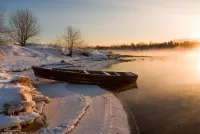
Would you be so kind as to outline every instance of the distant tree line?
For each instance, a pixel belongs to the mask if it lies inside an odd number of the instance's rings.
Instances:
[[[96,46],[93,48],[98,49],[121,49],[142,50],[160,49],[164,49],[181,48],[193,48],[199,46],[200,42],[198,41],[168,41],[170,42],[154,43],[153,42],[147,43],[140,43],[134,44],[136,43],[116,45],[106,46]]]

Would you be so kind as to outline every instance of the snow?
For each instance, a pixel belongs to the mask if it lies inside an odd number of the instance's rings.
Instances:
[[[39,114],[38,114],[34,112],[25,112],[27,113],[23,113],[17,116],[6,116],[2,114],[0,114],[0,130],[6,128],[10,128],[15,126],[24,125],[28,123],[35,121],[33,120],[39,117]]]
[[[49,98],[43,95],[39,92],[35,90],[35,92],[34,90],[31,94],[33,101],[38,102],[48,101]]]
[[[80,119],[85,112],[85,111],[89,104],[88,103],[88,97],[83,95],[74,93],[68,89],[76,89],[83,85],[75,85],[63,83],[49,83],[47,84],[40,84],[38,88],[39,91],[40,89],[42,93],[51,97],[52,98],[49,104],[45,106],[44,111],[45,116],[46,116],[48,124],[48,127],[40,130],[40,133],[60,133],[58,134],[69,132],[74,128],[74,126]],[[53,112],[52,113],[52,109],[57,109]]]
[[[47,118],[49,124],[47,128],[42,129],[40,132],[43,133],[65,133],[74,127],[74,120],[79,120],[79,122],[71,133],[77,134],[82,133],[84,134],[100,132],[105,133],[111,133],[115,134],[118,132],[128,134],[129,130],[126,114],[121,104],[117,98],[111,93],[95,85],[83,85],[79,84],[59,83],[48,83],[44,84],[41,84],[36,87],[43,94],[48,96],[52,98],[50,103],[44,108],[44,112]],[[80,115],[82,113],[89,104],[89,106],[81,119]],[[52,109],[56,109],[53,113]]]
[[[4,72],[5,73],[0,73],[0,122],[0,130],[17,126],[21,125],[25,125],[30,123],[34,121],[35,119],[39,117],[39,115],[41,112],[41,108],[37,108],[40,110],[35,110],[36,102],[38,102],[33,100],[34,97],[36,98],[40,98],[39,100],[44,100],[49,98],[42,99],[40,99],[45,97],[44,96],[40,94],[33,88],[28,86],[29,79],[25,77],[16,76],[14,75],[12,76]],[[27,83],[22,83],[23,79],[27,81]],[[32,93],[36,93],[35,94],[33,98],[31,92]],[[13,82],[15,81],[16,83]]]
[[[107,91],[104,90],[104,93],[104,94],[93,97],[92,97],[90,102],[89,107],[86,113],[80,121],[76,128],[72,131],[72,134],[80,134],[78,133],[84,134],[101,132],[102,133],[109,133],[114,134],[118,133],[129,134],[130,132],[128,125],[126,114],[121,104],[117,98],[112,94]],[[98,88],[95,90],[103,90],[103,89]]]
[[[83,96],[77,95],[70,95],[72,96],[67,96],[63,98],[52,99],[49,105],[47,105],[44,109],[44,113],[46,116],[48,124],[49,124],[48,127],[41,130],[41,133],[60,133],[58,134],[69,132],[71,131],[76,123],[85,111],[85,110],[88,106],[87,102],[87,98]],[[54,112],[52,112],[52,108],[58,109]]]
[[[39,113],[37,114],[42,114],[44,105],[45,105],[45,102],[43,101],[36,103],[36,107],[34,112]]]
[[[1,59],[0,70],[11,71],[19,71],[30,70],[32,66],[55,65],[53,64],[64,66],[62,67],[67,67],[68,64],[66,63],[71,63],[82,60],[93,60],[97,61],[106,60],[109,58],[105,55],[110,53],[107,53],[102,51],[92,50],[89,57],[79,56],[81,55],[72,57],[65,56],[60,52],[53,47],[47,46],[37,45],[33,45],[25,47],[18,46],[14,45],[2,45],[1,47],[0,45],[0,50],[3,54],[5,56],[1,57],[4,59]],[[65,62],[64,64],[60,64],[60,63],[63,59]]]
[[[22,96],[20,95],[20,91],[21,89],[20,88],[13,85],[9,86],[7,85],[3,86],[5,85],[1,85],[0,92],[0,112],[3,112],[4,110],[4,106],[5,102],[18,101],[22,100]],[[7,97],[8,96],[10,97]]]
[[[37,118],[44,112],[48,122],[48,126],[39,130],[39,133],[66,133],[70,132],[73,133],[81,133],[85,134],[90,133],[129,133],[127,117],[119,100],[111,93],[95,85],[84,85],[64,83],[54,83],[40,84],[37,90],[31,88],[23,85],[10,83],[10,81],[18,79],[22,75],[30,78],[35,81],[36,77],[31,69],[32,66],[43,66],[51,68],[63,68],[67,67],[71,68],[96,70],[100,70],[112,64],[119,62],[118,60],[111,60],[108,58],[112,53],[104,51],[90,50],[90,57],[81,56],[76,54],[75,56],[71,57],[64,56],[61,52],[50,46],[34,45],[23,47],[12,45],[0,46],[1,57],[0,70],[0,130],[14,126],[23,125],[33,122]],[[2,113],[5,109],[11,113],[13,113],[13,109],[19,111],[18,115],[9,116]],[[26,107],[28,107],[26,112],[20,112]],[[49,101],[48,97],[50,97],[50,103],[46,104],[44,103]],[[3,104],[7,103],[7,109]]]
[[[1,47],[0,45],[0,49],[3,53],[3,60],[1,60],[0,69],[0,70],[13,71],[18,71],[26,69],[30,69],[33,66],[40,66],[50,64],[59,64],[61,60],[63,60],[64,59],[67,63],[71,58],[73,61],[73,58],[68,57],[64,56],[58,51],[53,48],[39,45],[35,45],[24,47],[22,47],[14,45],[2,45]]]
[[[90,57],[94,60],[107,60],[108,58],[106,55],[96,50],[89,53],[91,54]]]

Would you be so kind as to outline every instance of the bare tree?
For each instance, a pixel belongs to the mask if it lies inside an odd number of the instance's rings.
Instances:
[[[0,13],[0,44],[4,44],[7,40],[6,34],[8,33],[8,29],[5,24],[4,19],[4,11],[1,10]]]
[[[39,34],[41,30],[36,17],[31,11],[27,10],[20,9],[22,10],[17,10],[15,13],[10,16],[9,25],[10,23],[10,31],[11,29],[10,35],[12,39],[18,43],[19,43],[23,46],[25,46],[28,40],[38,35],[40,35]]]
[[[64,40],[66,44],[69,51],[69,52],[68,56],[72,56],[73,51],[74,47],[76,47],[80,46],[83,42],[83,41],[80,30],[78,30],[74,28],[70,25],[65,29],[65,31],[62,37],[63,37]]]
[[[3,38],[4,28],[4,21],[3,14],[4,13],[0,12],[0,44],[4,43],[3,42]]]

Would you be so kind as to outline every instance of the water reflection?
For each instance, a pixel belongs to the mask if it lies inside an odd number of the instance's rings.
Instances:
[[[137,82],[138,86],[138,90],[129,90],[119,93],[118,96],[122,102],[128,106],[130,110],[134,115],[140,130],[141,134],[196,134],[200,134],[200,115],[199,117],[200,109],[200,57],[199,53],[195,51],[193,52],[186,51],[180,52],[168,52],[168,55],[161,55],[162,58],[159,58],[159,55],[154,54],[155,58],[145,58],[143,60],[137,57],[135,61],[117,64],[112,66],[107,69],[109,71],[130,71],[139,75]],[[133,55],[136,54],[132,51]]]
[[[114,93],[118,93],[129,90],[136,89],[138,88],[138,86],[136,82],[134,82],[130,84],[121,85],[113,86],[99,85],[101,87],[104,89],[105,89]]]

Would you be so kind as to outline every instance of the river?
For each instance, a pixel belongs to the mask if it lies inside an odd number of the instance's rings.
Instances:
[[[163,51],[144,51],[140,52],[128,51],[117,51],[117,53],[136,55],[149,55],[153,57],[132,58],[133,61],[121,63],[113,65],[105,70],[112,71],[129,71],[138,74],[137,87],[133,89],[121,92],[117,94],[123,105],[127,105],[126,106],[134,116],[135,118],[141,134],[199,134],[200,132],[200,75],[200,50],[193,50],[189,51],[183,50],[172,50],[168,51],[167,50]]]

